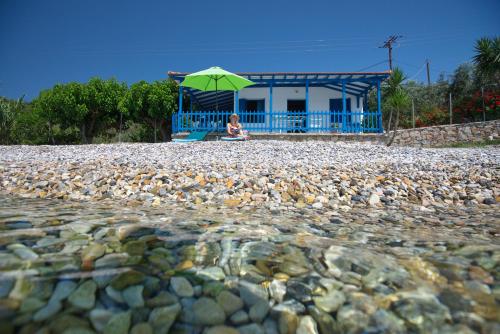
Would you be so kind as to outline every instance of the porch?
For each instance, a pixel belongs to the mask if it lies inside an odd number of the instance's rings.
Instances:
[[[213,92],[198,91],[179,86],[179,111],[172,116],[173,133],[196,131],[223,132],[231,114],[236,112],[244,129],[255,133],[383,133],[381,111],[381,82],[389,76],[389,72],[368,72],[343,73],[326,72],[322,73],[237,73],[257,83],[238,92],[219,91],[217,95]],[[377,110],[367,110],[367,98],[369,91],[374,88],[377,90]],[[170,77],[180,82],[189,73],[169,72]],[[185,95],[190,96],[187,106],[184,99]]]

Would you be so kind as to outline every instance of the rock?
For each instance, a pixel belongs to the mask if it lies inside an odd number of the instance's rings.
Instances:
[[[137,285],[133,286],[130,286],[124,290],[123,289],[122,295],[124,300],[130,308],[137,308],[144,307],[145,303],[143,297],[143,293],[144,287],[141,285]]]
[[[196,323],[202,325],[216,325],[223,324],[225,320],[225,314],[223,308],[212,299],[206,297],[202,297],[196,301],[193,305],[193,311]]]
[[[296,334],[296,331],[298,327],[299,321],[299,317],[295,314],[294,314],[287,312],[282,312],[279,317],[278,322],[279,333],[282,334]]]
[[[239,291],[240,297],[246,305],[250,307],[260,301],[268,301],[268,294],[266,289],[260,285],[255,284],[243,281],[241,281],[239,287]]]
[[[76,282],[68,280],[63,280],[58,282],[52,295],[50,298],[51,301],[61,301],[65,299],[70,295],[71,295],[78,285]]]
[[[89,312],[89,319],[96,331],[101,332],[114,314],[110,311],[105,309],[94,309]]]
[[[305,306],[296,300],[290,299],[285,301],[284,302],[273,306],[272,309],[272,313],[275,314],[283,312],[286,312],[294,314],[301,314],[305,312]]]
[[[463,311],[467,312],[472,310],[472,304],[471,300],[464,298],[461,293],[456,292],[447,288],[442,290],[438,298],[445,305],[449,308],[452,312]]]
[[[142,240],[134,240],[126,243],[123,247],[123,251],[127,253],[132,256],[141,256],[145,253],[147,246],[146,247],[146,242]]]
[[[158,295],[154,297],[147,300],[146,302],[146,306],[150,308],[153,308],[163,306],[171,305],[179,302],[178,298],[174,295],[166,291],[161,291]]]
[[[192,286],[190,282],[184,277],[180,276],[175,276],[177,277],[172,277],[170,280],[170,285],[173,291],[177,296],[182,297],[191,297],[194,295],[194,291]]]
[[[406,332],[406,327],[405,329],[404,321],[392,313],[382,309],[378,309],[371,317],[376,329],[383,332],[394,333],[402,333]]]
[[[108,286],[107,286],[105,290],[107,295],[113,300],[118,303],[125,303],[125,301],[121,292],[115,289],[110,285]]]
[[[62,304],[58,301],[54,301],[49,303],[42,308],[40,309],[34,314],[33,319],[36,322],[40,322],[49,319],[60,311],[62,307]]]
[[[81,256],[82,258],[82,262],[86,262],[89,261],[91,262],[98,258],[102,257],[105,254],[106,250],[106,246],[97,243],[93,243],[82,250]]]
[[[93,280],[87,280],[78,287],[68,298],[69,303],[75,307],[83,309],[89,310],[93,308],[95,303],[95,296],[97,285]]]
[[[235,312],[230,318],[231,323],[232,323],[236,325],[240,325],[248,322],[249,321],[249,317],[247,313],[243,310],[242,310]]]
[[[130,334],[153,334],[153,330],[152,326],[148,323],[144,322],[142,322],[133,326],[131,330],[130,329]]]
[[[103,330],[103,334],[128,334],[129,328],[131,324],[131,311],[126,311],[128,312],[123,312],[115,314],[111,317],[109,321],[105,326]]]
[[[304,316],[300,318],[299,324],[296,331],[296,334],[319,334],[318,331],[316,323],[312,317],[310,316]]]
[[[328,313],[336,311],[340,306],[342,306],[346,299],[344,294],[340,291],[333,290],[327,293],[326,295],[318,297],[313,297],[314,304],[321,310]]]
[[[216,299],[218,303],[223,309],[226,315],[229,316],[236,312],[237,311],[242,309],[244,305],[243,301],[237,296],[230,292],[226,290],[223,291],[222,291],[217,295]]]
[[[225,276],[224,271],[219,267],[210,267],[199,270],[196,274],[201,278],[205,280],[213,280],[217,281],[224,280]]]
[[[249,313],[249,316],[252,321],[256,323],[261,323],[267,315],[270,309],[268,301],[260,301],[251,306]]]
[[[19,309],[19,312],[24,313],[30,312],[31,313],[41,308],[45,305],[45,302],[37,298],[33,297],[28,297],[22,301],[21,305]]]
[[[412,327],[420,331],[429,332],[438,328],[451,318],[448,308],[440,303],[436,297],[429,293],[421,291],[416,292],[404,292],[399,294],[399,300],[395,301],[392,306],[396,314],[397,314],[402,318]]]
[[[236,329],[235,328],[222,325],[218,325],[220,326],[215,326],[210,328],[206,330],[205,334],[239,334],[242,332],[240,332]]]
[[[332,316],[328,313],[321,310],[314,306],[309,306],[308,309],[309,313],[313,318],[316,322],[318,326],[320,334],[325,334],[334,333],[338,332],[336,323]]]
[[[64,314],[60,315],[51,320],[49,325],[50,333],[58,334],[63,333],[68,330],[73,330],[84,329],[91,330],[88,321],[79,317],[69,314]]]
[[[21,248],[17,248],[13,251],[15,255],[16,255],[23,260],[29,261],[33,261],[39,258],[39,255],[32,250],[26,247],[19,247]]]
[[[496,202],[495,198],[493,198],[489,197],[491,198],[485,198],[483,201],[484,204],[488,205],[492,205],[496,204]]]
[[[278,328],[278,324],[275,320],[268,317],[264,322],[263,325],[264,330],[266,334],[279,334]]]
[[[368,326],[369,322],[369,317],[364,313],[360,311],[353,308],[352,306],[348,305],[340,308],[337,313],[337,320],[339,329],[344,333],[356,333],[361,332]]]
[[[281,303],[287,291],[286,285],[282,281],[275,279],[270,283],[269,290],[271,297],[279,303]]]
[[[112,254],[107,254],[100,258],[95,261],[95,268],[110,268],[119,267],[125,265],[129,258],[129,255],[125,253],[114,253]]]
[[[375,206],[379,204],[380,202],[380,198],[377,194],[373,193],[372,193],[369,198],[368,202],[371,206]]]
[[[4,298],[8,296],[10,293],[15,283],[15,279],[13,278],[2,278],[0,281],[0,298]],[[0,267],[2,267],[1,263],[0,262]]]
[[[150,314],[148,323],[153,327],[153,333],[165,334],[169,333],[171,327],[181,310],[180,304],[174,304],[172,305],[166,306],[153,309]]]
[[[134,270],[130,270],[130,271],[123,272],[113,279],[110,284],[114,289],[119,290],[123,290],[129,286],[139,284],[144,281],[145,277],[146,276],[142,273]]]
[[[261,325],[257,324],[249,324],[247,325],[239,326],[238,328],[238,332],[241,334],[266,334],[263,327]]]

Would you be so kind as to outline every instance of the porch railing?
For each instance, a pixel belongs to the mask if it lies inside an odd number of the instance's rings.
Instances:
[[[245,130],[252,132],[297,133],[374,133],[383,132],[382,127],[381,116],[378,112],[364,111],[311,111],[307,112],[303,111],[240,111],[238,114],[240,118],[240,122]],[[226,126],[233,111],[185,111],[181,113],[175,113],[172,117],[173,133],[197,131],[225,132]]]

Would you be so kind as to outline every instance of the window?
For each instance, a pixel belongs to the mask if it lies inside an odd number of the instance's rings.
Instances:
[[[240,109],[240,121],[243,123],[265,123],[265,100],[263,99],[254,100],[240,99],[239,103]]]

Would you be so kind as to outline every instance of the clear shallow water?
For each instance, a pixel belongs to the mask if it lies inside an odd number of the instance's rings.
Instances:
[[[109,333],[200,333],[211,329],[213,333],[231,333],[229,328],[216,327],[224,324],[242,333],[314,333],[314,327],[320,333],[382,333],[425,332],[486,333],[499,330],[500,273],[499,215],[496,209],[435,209],[431,211],[407,208],[396,211],[357,209],[347,212],[302,212],[278,214],[258,210],[241,212],[221,209],[204,209],[124,207],[112,202],[86,203],[8,198],[0,198],[0,332]]]

